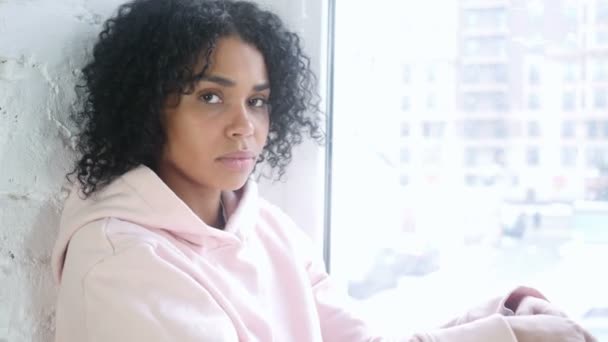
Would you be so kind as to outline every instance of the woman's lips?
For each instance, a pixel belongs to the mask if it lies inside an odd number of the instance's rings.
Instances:
[[[226,168],[233,171],[243,172],[244,171],[250,171],[252,168],[256,159],[256,155],[251,152],[245,151],[239,151],[237,152],[229,153],[217,158],[218,163],[219,162]]]

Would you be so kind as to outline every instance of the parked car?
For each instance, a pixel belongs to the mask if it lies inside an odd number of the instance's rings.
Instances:
[[[608,341],[608,306],[604,306],[600,307],[599,306],[590,308],[584,313],[580,323],[586,329],[599,341]]]
[[[374,255],[372,261],[367,269],[363,270],[359,279],[350,279],[348,286],[348,292],[351,297],[358,299],[365,299],[373,295],[378,292],[396,287],[400,278],[404,276],[423,276],[439,269],[439,251],[428,244],[414,233],[403,233],[400,237],[395,239],[378,250]]]

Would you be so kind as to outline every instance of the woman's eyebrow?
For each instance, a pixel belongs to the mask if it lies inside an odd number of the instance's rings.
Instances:
[[[236,82],[232,80],[225,78],[221,76],[209,75],[210,76],[205,76],[201,77],[199,81],[206,81],[211,82],[227,87],[232,87],[236,85]],[[270,88],[270,84],[268,82],[264,82],[264,83],[257,85],[256,84],[253,88],[254,91],[262,91]]]
[[[254,91],[259,92],[268,89],[270,89],[270,84],[267,82],[266,82],[259,85],[254,86],[253,89]]]
[[[210,75],[208,76],[202,76],[199,81],[206,81],[216,83],[222,86],[228,87],[232,87],[236,85],[237,84],[233,81],[229,79],[219,76]]]

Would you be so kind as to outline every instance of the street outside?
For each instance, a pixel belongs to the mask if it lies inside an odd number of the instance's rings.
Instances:
[[[536,235],[528,234],[525,239],[502,238],[493,245],[481,244],[457,247],[441,251],[440,269],[425,276],[406,276],[400,278],[396,287],[379,292],[360,302],[374,324],[388,331],[395,332],[404,329],[404,321],[407,329],[433,329],[472,306],[492,297],[503,295],[518,285],[525,285],[537,288],[570,316],[592,331],[600,341],[608,341],[608,279],[606,279],[605,262],[608,258],[608,245],[583,245],[562,237],[558,234],[548,238],[540,232]]]

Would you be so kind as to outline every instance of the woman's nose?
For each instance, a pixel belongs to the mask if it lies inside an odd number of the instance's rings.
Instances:
[[[231,120],[230,124],[228,128],[228,135],[232,137],[238,137],[249,136],[253,134],[254,130],[254,125],[251,119],[249,111],[245,104],[239,104],[241,105],[236,105],[231,108]]]

